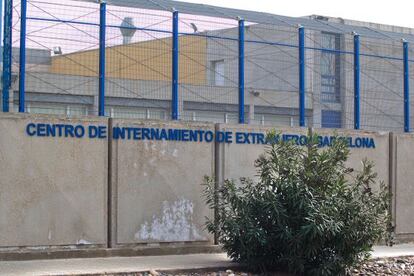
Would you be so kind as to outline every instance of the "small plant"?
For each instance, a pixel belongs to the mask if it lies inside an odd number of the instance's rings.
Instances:
[[[262,271],[275,270],[284,270],[294,273],[310,275],[344,275],[348,269],[368,257],[371,249],[375,243],[386,239],[390,221],[389,208],[390,196],[387,188],[382,182],[378,187],[372,163],[364,159],[362,171],[356,172],[345,166],[349,151],[345,142],[337,138],[330,148],[322,150],[318,147],[317,137],[309,134],[307,147],[287,142],[269,143],[264,154],[255,162],[258,169],[259,182],[255,183],[251,180],[242,178],[238,186],[233,180],[226,180],[220,188],[215,190],[215,180],[207,176],[204,181],[205,188],[204,193],[207,204],[216,211],[215,219],[206,221],[208,231],[215,234],[218,241],[233,260]],[[268,135],[268,141],[276,141],[274,132]]]

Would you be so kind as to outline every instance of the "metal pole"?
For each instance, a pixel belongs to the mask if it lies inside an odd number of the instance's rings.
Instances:
[[[1,51],[0,56],[1,54],[0,60],[1,58],[0,62],[3,63],[3,53],[2,55],[3,50],[2,43],[1,44],[2,38],[3,29],[2,31],[3,17],[3,0],[0,0],[0,47]]]
[[[238,78],[239,92],[238,98],[239,112],[239,123],[244,125],[245,121],[245,113],[244,109],[245,95],[245,84],[244,75],[245,71],[244,64],[245,55],[244,42],[244,37],[245,23],[243,19],[239,19],[238,23],[239,29],[239,35],[238,44],[239,48],[238,57],[238,74],[239,80]]]
[[[19,71],[19,112],[24,114],[25,110],[25,84],[26,62],[26,24],[27,0],[21,0],[21,19],[20,24],[21,22],[20,33],[20,48]]]
[[[355,33],[354,34],[354,129],[360,129],[360,48],[359,35]]]
[[[406,132],[410,132],[410,109],[409,80],[409,50],[409,46],[407,41],[403,40],[403,56],[404,78],[404,131]]]
[[[3,104],[2,108],[3,112],[9,112],[9,92],[11,81],[11,70],[12,48],[12,24],[13,4],[13,0],[5,0],[4,28],[3,45],[3,72],[2,76],[3,80],[2,88],[3,98]]]
[[[173,26],[172,30],[173,34],[172,40],[173,44],[172,49],[172,120],[178,120],[179,118],[178,105],[178,91],[179,57],[179,48],[178,25],[178,11],[174,10],[173,11]]]
[[[3,15],[3,0],[0,0],[0,49],[2,45],[1,43],[2,33]]]
[[[105,43],[106,37],[105,39],[106,33],[106,2],[101,0],[100,5],[100,11],[99,46],[99,105],[98,110],[99,116],[105,116]]]
[[[305,31],[303,26],[299,26],[298,33],[299,31],[299,123],[300,127],[304,127],[305,125]]]

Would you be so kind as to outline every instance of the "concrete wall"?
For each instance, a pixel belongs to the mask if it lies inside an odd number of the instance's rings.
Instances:
[[[111,147],[112,172],[111,183],[113,195],[113,219],[112,238],[114,244],[150,243],[199,241],[211,243],[211,236],[204,231],[205,217],[211,215],[202,198],[202,180],[204,175],[214,175],[214,143],[204,143],[169,141],[149,141],[113,140]],[[169,128],[214,130],[214,124],[189,124],[153,121],[113,120],[113,126],[128,127]]]
[[[383,181],[387,184],[390,184],[390,162],[389,158],[390,154],[390,136],[389,132],[358,131],[352,130],[337,130],[338,136],[365,137],[370,137],[374,138],[375,144],[375,149],[369,148],[351,148],[349,158],[347,162],[347,166],[354,168],[356,170],[362,170],[362,160],[367,159],[374,162],[375,165],[374,170],[378,175],[378,181]],[[332,130],[322,129],[313,129],[314,132],[320,135],[332,135]]]
[[[257,172],[254,163],[260,154],[264,152],[265,146],[256,144],[257,145],[236,144],[217,144],[219,155],[217,162],[220,162],[219,169],[217,172],[217,176],[220,181],[227,179],[237,179],[241,177],[247,177],[255,179]],[[338,135],[344,135],[354,137],[374,137],[376,148],[372,149],[363,148],[351,149],[351,153],[347,164],[357,170],[361,169],[362,165],[361,161],[366,158],[375,162],[375,170],[378,174],[378,179],[388,184],[389,178],[389,133],[385,132],[379,133],[375,132],[357,131],[338,131]],[[266,133],[275,128],[245,125],[227,125],[221,124],[218,129],[222,130],[236,132],[251,132]],[[276,128],[276,131],[285,134],[307,134],[308,129],[300,128]],[[313,129],[314,133],[321,135],[332,135],[332,130],[322,129]]]
[[[232,179],[237,180],[241,177],[246,177],[256,179],[257,171],[254,165],[255,161],[265,150],[265,146],[260,144],[251,144],[253,145],[230,143],[232,144],[217,144],[217,156],[218,168],[216,172],[216,177],[221,182],[227,179]],[[245,132],[266,133],[275,128],[246,125],[230,125],[220,124],[217,129],[221,131],[229,131],[233,132],[233,138],[236,132]],[[277,128],[276,132],[295,134],[306,134],[308,129],[289,128]]]
[[[273,128],[248,125],[213,124],[88,118],[82,119],[71,119],[53,116],[42,116],[7,114],[0,114],[0,250],[21,247],[78,246],[85,243],[90,247],[128,247],[147,244],[160,246],[164,244],[191,243],[207,245],[213,243],[213,238],[204,229],[205,217],[213,214],[203,202],[201,183],[204,175],[215,175],[219,181],[244,177],[255,178],[256,172],[254,162],[263,151],[265,146],[260,144],[237,144],[234,137],[236,132],[253,133],[265,133]],[[414,193],[412,185],[414,159],[411,154],[414,148],[414,136],[381,132],[350,131],[338,130],[339,135],[375,138],[375,148],[368,149],[364,148],[352,149],[348,165],[360,170],[362,158],[367,158],[375,162],[379,179],[389,184],[393,194],[393,211],[397,237],[405,238],[414,237],[414,225],[410,216],[414,211],[412,200]],[[30,137],[25,132],[26,124],[36,122],[107,126],[110,130],[115,127],[190,129],[233,132],[233,143],[193,142],[115,139],[108,133],[109,139]],[[278,128],[277,132],[284,134],[307,134],[308,128]],[[320,135],[331,135],[333,131],[324,129],[312,129]]]
[[[86,127],[91,124],[107,125],[107,120],[90,118],[84,119],[69,119],[53,117],[10,114],[11,115],[0,114],[0,247],[33,246],[76,245],[82,244],[106,245],[107,201],[107,140],[63,138],[29,137],[25,132],[27,123],[48,123],[79,124]]]
[[[394,196],[393,198],[394,220],[396,228],[395,230],[398,235],[405,239],[407,238],[412,240],[414,236],[414,221],[413,217],[414,211],[414,206],[413,202],[414,196],[414,174],[413,170],[414,160],[414,156],[413,152],[414,148],[414,135],[410,134],[399,134],[397,135],[393,135],[393,170],[394,168],[393,180],[394,184],[393,189]]]

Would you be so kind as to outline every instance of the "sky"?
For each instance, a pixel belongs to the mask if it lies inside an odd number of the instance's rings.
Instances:
[[[200,3],[225,7],[249,10],[273,13],[279,15],[291,16],[295,17],[314,14],[337,17],[384,24],[408,27],[414,28],[414,1],[412,0],[318,0],[226,0],[185,0],[185,2]]]

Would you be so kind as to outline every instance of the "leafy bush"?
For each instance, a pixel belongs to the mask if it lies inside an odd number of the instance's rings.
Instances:
[[[206,177],[204,195],[209,207],[216,210],[215,220],[207,220],[207,229],[216,235],[218,241],[233,260],[263,271],[279,269],[295,273],[311,275],[334,275],[345,274],[348,269],[368,256],[373,245],[386,237],[390,220],[389,211],[390,198],[387,187],[382,183],[379,188],[375,188],[377,174],[373,172],[373,163],[363,160],[363,170],[357,173],[345,166],[349,151],[344,140],[336,139],[332,146],[323,150],[318,147],[317,137],[309,135],[307,147],[301,147],[289,142],[269,143],[265,152],[256,162],[259,179],[258,184],[248,179],[241,179],[241,186],[227,179],[220,189],[215,189],[214,179]],[[275,132],[268,136],[269,141],[275,141]]]

